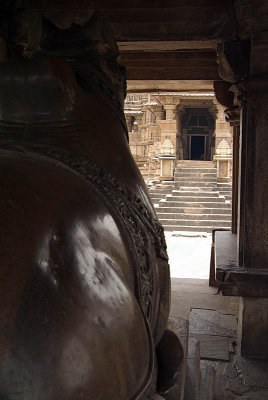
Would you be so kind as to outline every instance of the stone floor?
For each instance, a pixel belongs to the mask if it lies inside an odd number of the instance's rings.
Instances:
[[[214,400],[268,400],[268,363],[254,360],[244,359],[239,356],[236,340],[236,334],[238,310],[238,298],[222,296],[216,289],[208,286],[208,277],[210,253],[211,236],[207,234],[190,235],[183,232],[167,232],[166,236],[171,268],[172,286],[172,292],[171,317],[181,317],[189,319],[190,338],[197,338],[200,343],[201,366],[213,366],[216,372]]]

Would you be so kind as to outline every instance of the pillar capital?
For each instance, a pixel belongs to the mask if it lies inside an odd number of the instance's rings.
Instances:
[[[155,115],[156,119],[156,121],[163,120],[164,120],[164,115],[165,111],[163,106],[158,104],[156,105],[147,106],[150,111]]]
[[[166,120],[174,120],[175,118],[175,113],[177,106],[177,104],[165,104],[164,107],[166,111]]]

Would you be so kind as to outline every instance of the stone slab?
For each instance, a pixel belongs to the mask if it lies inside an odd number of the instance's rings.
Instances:
[[[189,324],[190,333],[218,336],[224,336],[236,338],[237,334],[237,318],[233,315],[229,315],[223,314],[217,311],[210,310],[204,309],[192,309],[189,315]]]
[[[211,366],[206,365],[201,362],[200,367],[200,400],[214,400],[215,398],[215,368]]]
[[[179,292],[177,293],[192,293],[205,294],[216,295],[217,293],[217,289],[211,287],[210,288],[208,279],[194,279],[176,278],[172,278],[171,281],[171,286],[172,290],[177,291]]]
[[[189,338],[188,350],[187,371],[186,376],[185,393],[184,400],[199,400],[200,384],[200,345],[198,339],[191,337],[193,338]]]
[[[243,397],[246,400],[267,400],[268,398],[268,390],[263,389],[265,390],[256,390],[245,393]]]
[[[196,293],[193,286],[193,292],[183,292],[176,288],[172,291],[171,306],[171,310],[170,315],[175,317],[179,317],[179,316],[187,318],[192,307],[193,308],[199,308],[213,310],[218,311],[224,314],[229,314],[238,315],[238,298],[230,297],[225,297],[219,294],[219,295],[210,294]]]
[[[204,335],[196,334],[192,334],[200,343],[200,358],[203,359],[209,359],[229,361],[229,338],[227,337],[218,336]]]
[[[246,359],[236,355],[230,355],[230,362],[220,361],[202,360],[201,363],[207,365],[213,366],[216,371],[216,380],[215,385],[216,389],[215,394],[215,400],[267,400],[268,398],[267,394],[268,390],[268,362]]]

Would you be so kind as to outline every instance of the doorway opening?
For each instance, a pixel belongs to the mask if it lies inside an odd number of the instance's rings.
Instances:
[[[207,102],[208,107],[200,108],[184,107],[179,115],[180,115],[180,132],[179,136],[178,147],[183,147],[178,149],[178,153],[182,153],[183,155],[182,159],[187,160],[212,161],[215,150],[215,117],[212,112],[214,105]]]
[[[206,140],[206,136],[202,135],[190,135],[190,141],[189,152],[190,150],[189,159],[192,160],[205,160],[206,158],[206,148],[205,144]]]

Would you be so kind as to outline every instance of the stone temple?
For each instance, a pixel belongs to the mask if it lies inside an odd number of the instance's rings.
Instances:
[[[224,107],[217,101],[213,92],[203,93],[185,92],[187,93],[157,93],[143,94],[135,93],[127,95],[125,103],[125,114],[128,128],[131,151],[145,179],[173,180],[175,165],[177,160],[185,160],[214,161],[217,168],[217,180],[222,181],[230,181],[232,176],[232,157],[233,147],[232,130],[229,122],[225,118]]]

